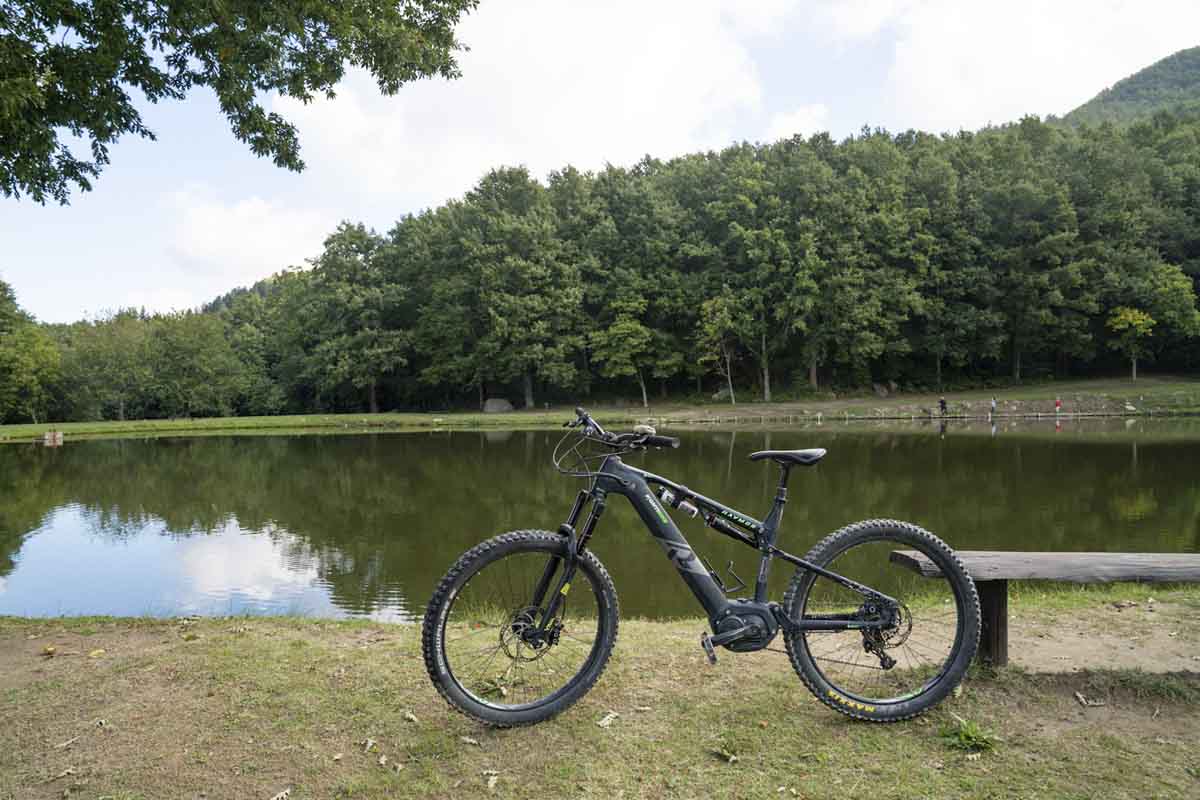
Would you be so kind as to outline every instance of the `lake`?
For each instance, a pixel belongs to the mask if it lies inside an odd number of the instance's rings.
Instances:
[[[418,618],[438,579],[461,552],[494,533],[519,528],[557,528],[581,483],[555,473],[549,460],[560,431],[538,431],[133,439],[70,442],[61,448],[21,445],[0,446],[0,615],[211,615],[281,613],[410,621]],[[779,544],[801,555],[821,536],[852,521],[880,515],[906,519],[926,527],[960,549],[1088,550],[1200,552],[1200,440],[1195,420],[1110,422],[1031,426],[907,427],[891,430],[836,424],[765,431],[757,429],[671,431],[684,440],[681,449],[634,455],[627,459],[761,518],[774,496],[775,467],[745,460],[754,449],[820,446],[831,452],[816,469],[795,468]],[[613,575],[624,616],[665,617],[699,614],[700,609],[622,498],[614,498],[592,544]],[[741,576],[753,578],[757,554],[680,515],[676,519],[696,550],[722,568],[732,557]],[[777,561],[771,582],[780,595],[791,570]]]

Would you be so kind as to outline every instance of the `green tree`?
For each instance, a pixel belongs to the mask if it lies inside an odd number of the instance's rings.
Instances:
[[[643,298],[634,297],[612,304],[615,316],[607,326],[592,331],[589,338],[594,358],[600,365],[600,374],[608,378],[635,377],[641,393],[643,407],[649,407],[646,385],[645,363],[653,352],[653,332],[641,322],[640,316],[648,305]]]
[[[250,415],[266,415],[280,413],[285,406],[286,400],[283,390],[272,374],[272,369],[276,362],[276,355],[272,348],[269,327],[271,323],[269,301],[257,292],[247,292],[232,298],[220,314],[227,327],[226,335],[241,364],[241,371],[244,377],[241,396],[237,404],[238,412]]]
[[[410,81],[428,77],[457,78],[455,24],[478,0],[350,0],[336,4],[298,0],[108,0],[17,0],[0,5],[0,189],[7,196],[26,194],[39,203],[49,197],[66,204],[72,184],[85,191],[108,160],[108,146],[127,132],[153,139],[134,103],[134,94],[152,101],[183,98],[194,87],[212,88],[236,136],[260,156],[270,156],[278,166],[302,170],[296,129],[282,117],[263,108],[261,97],[277,93],[307,102],[319,93],[331,97],[348,64],[370,71],[383,94],[393,94]],[[92,160],[77,157],[63,133],[87,140]]]
[[[811,310],[815,287],[812,277],[816,247],[811,235],[801,238],[799,258],[793,255],[791,214],[772,179],[767,163],[747,144],[723,153],[723,173],[717,191],[717,198],[707,205],[722,258],[721,277],[729,297],[727,309],[734,333],[743,349],[757,361],[764,402],[771,402],[771,365],[776,355],[786,347],[794,330],[805,328],[804,314]]]
[[[131,414],[136,417],[151,413],[147,407],[152,371],[148,317],[140,311],[127,309],[97,320],[76,335],[71,356],[71,374],[78,376],[82,396],[93,398],[93,408],[101,409],[104,415],[112,414],[119,420],[124,420]]]
[[[216,316],[194,312],[181,312],[151,318],[145,324],[149,331],[149,400],[159,415],[170,417],[228,416],[244,386],[241,364],[226,337],[224,324]]]
[[[408,288],[388,279],[382,269],[383,262],[377,257],[382,239],[361,225],[344,224],[326,240],[324,250],[314,263],[311,285],[312,301],[307,305],[309,330],[313,343],[309,356],[309,373],[321,390],[330,391],[347,384],[366,392],[367,406],[371,413],[379,412],[378,385],[382,378],[407,365],[411,344],[410,319],[402,312]]]
[[[696,334],[700,353],[699,363],[712,365],[725,380],[731,405],[737,405],[733,381],[733,363],[737,355],[737,344],[736,301],[731,291],[726,286],[721,293],[705,301],[702,306],[700,320]]]
[[[1131,379],[1136,381],[1138,359],[1146,353],[1146,341],[1151,335],[1156,322],[1150,315],[1140,310],[1127,307],[1118,307],[1112,311],[1106,323],[1107,327],[1115,334],[1115,338],[1109,342],[1110,347],[1121,352],[1131,362]]]
[[[466,198],[467,227],[464,256],[469,273],[478,286],[479,312],[485,317],[483,334],[477,345],[479,379],[521,380],[526,408],[534,407],[534,378],[539,378],[554,386],[568,388],[577,380],[574,357],[581,344],[578,327],[582,290],[577,269],[562,258],[553,209],[545,190],[523,167],[491,171]]]
[[[52,400],[51,390],[58,379],[61,355],[53,340],[41,328],[31,321],[22,321],[0,335],[0,421],[9,418],[24,418],[36,423],[46,418],[46,411]]]

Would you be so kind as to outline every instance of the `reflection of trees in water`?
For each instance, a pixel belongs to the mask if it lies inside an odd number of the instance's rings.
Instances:
[[[394,435],[124,440],[71,444],[61,449],[0,447],[0,576],[10,572],[24,537],[44,523],[49,512],[73,502],[84,508],[100,536],[127,537],[156,522],[171,536],[195,536],[236,526],[271,538],[287,565],[316,571],[339,607],[358,613],[373,611],[403,595],[420,604],[455,556],[492,533],[524,526],[556,529],[580,483],[557,475],[547,463],[556,432],[519,432],[503,439],[476,433]],[[1130,445],[886,434],[857,435],[823,430],[791,430],[770,434],[775,448],[827,446],[831,453],[817,470],[794,469],[780,545],[801,553],[821,535],[854,520],[876,515],[908,518],[933,530],[959,548],[1180,551],[1200,546],[1200,492],[1183,467],[1198,456],[1196,444],[1139,444],[1135,464]],[[685,433],[680,450],[630,457],[633,463],[654,469],[756,516],[764,514],[774,493],[774,468],[744,461],[747,453],[765,446],[765,433],[745,429],[735,436],[720,432]],[[613,573],[628,614],[695,613],[693,602],[623,501],[614,501],[593,545]],[[736,557],[740,572],[753,574],[755,554],[686,520],[681,525],[696,547],[718,565]],[[772,581],[782,588],[788,576],[780,563]]]

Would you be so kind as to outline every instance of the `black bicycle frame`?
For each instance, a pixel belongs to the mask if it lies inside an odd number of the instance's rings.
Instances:
[[[760,563],[755,583],[754,602],[767,603],[767,582],[772,558],[777,557],[836,582],[872,600],[894,607],[899,604],[891,597],[780,549],[775,544],[786,498],[786,485],[789,467],[784,465],[772,508],[765,520],[760,521],[656,474],[627,465],[615,454],[605,459],[588,490],[580,492],[566,522],[559,529],[568,538],[568,559],[542,616],[541,628],[551,621],[562,596],[566,594],[575,569],[575,555],[584,549],[605,509],[608,494],[620,494],[629,500],[654,538],[662,547],[685,583],[704,608],[713,624],[729,613],[732,604],[714,575],[696,554],[650,486],[665,486],[675,496],[674,505],[686,500],[700,508],[709,527],[760,551]],[[792,630],[845,630],[883,627],[888,623],[877,616],[871,619],[855,614],[808,615],[798,620],[782,620]],[[535,590],[532,606],[541,607],[556,570],[555,560],[550,560]],[[589,499],[592,505],[582,529],[577,532],[576,526]]]

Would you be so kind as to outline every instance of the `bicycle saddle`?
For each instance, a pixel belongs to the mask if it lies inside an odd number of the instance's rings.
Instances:
[[[798,450],[769,450],[754,452],[748,457],[753,461],[765,459],[771,459],[781,464],[786,464],[808,466],[814,465],[824,457],[827,451],[821,448]]]

